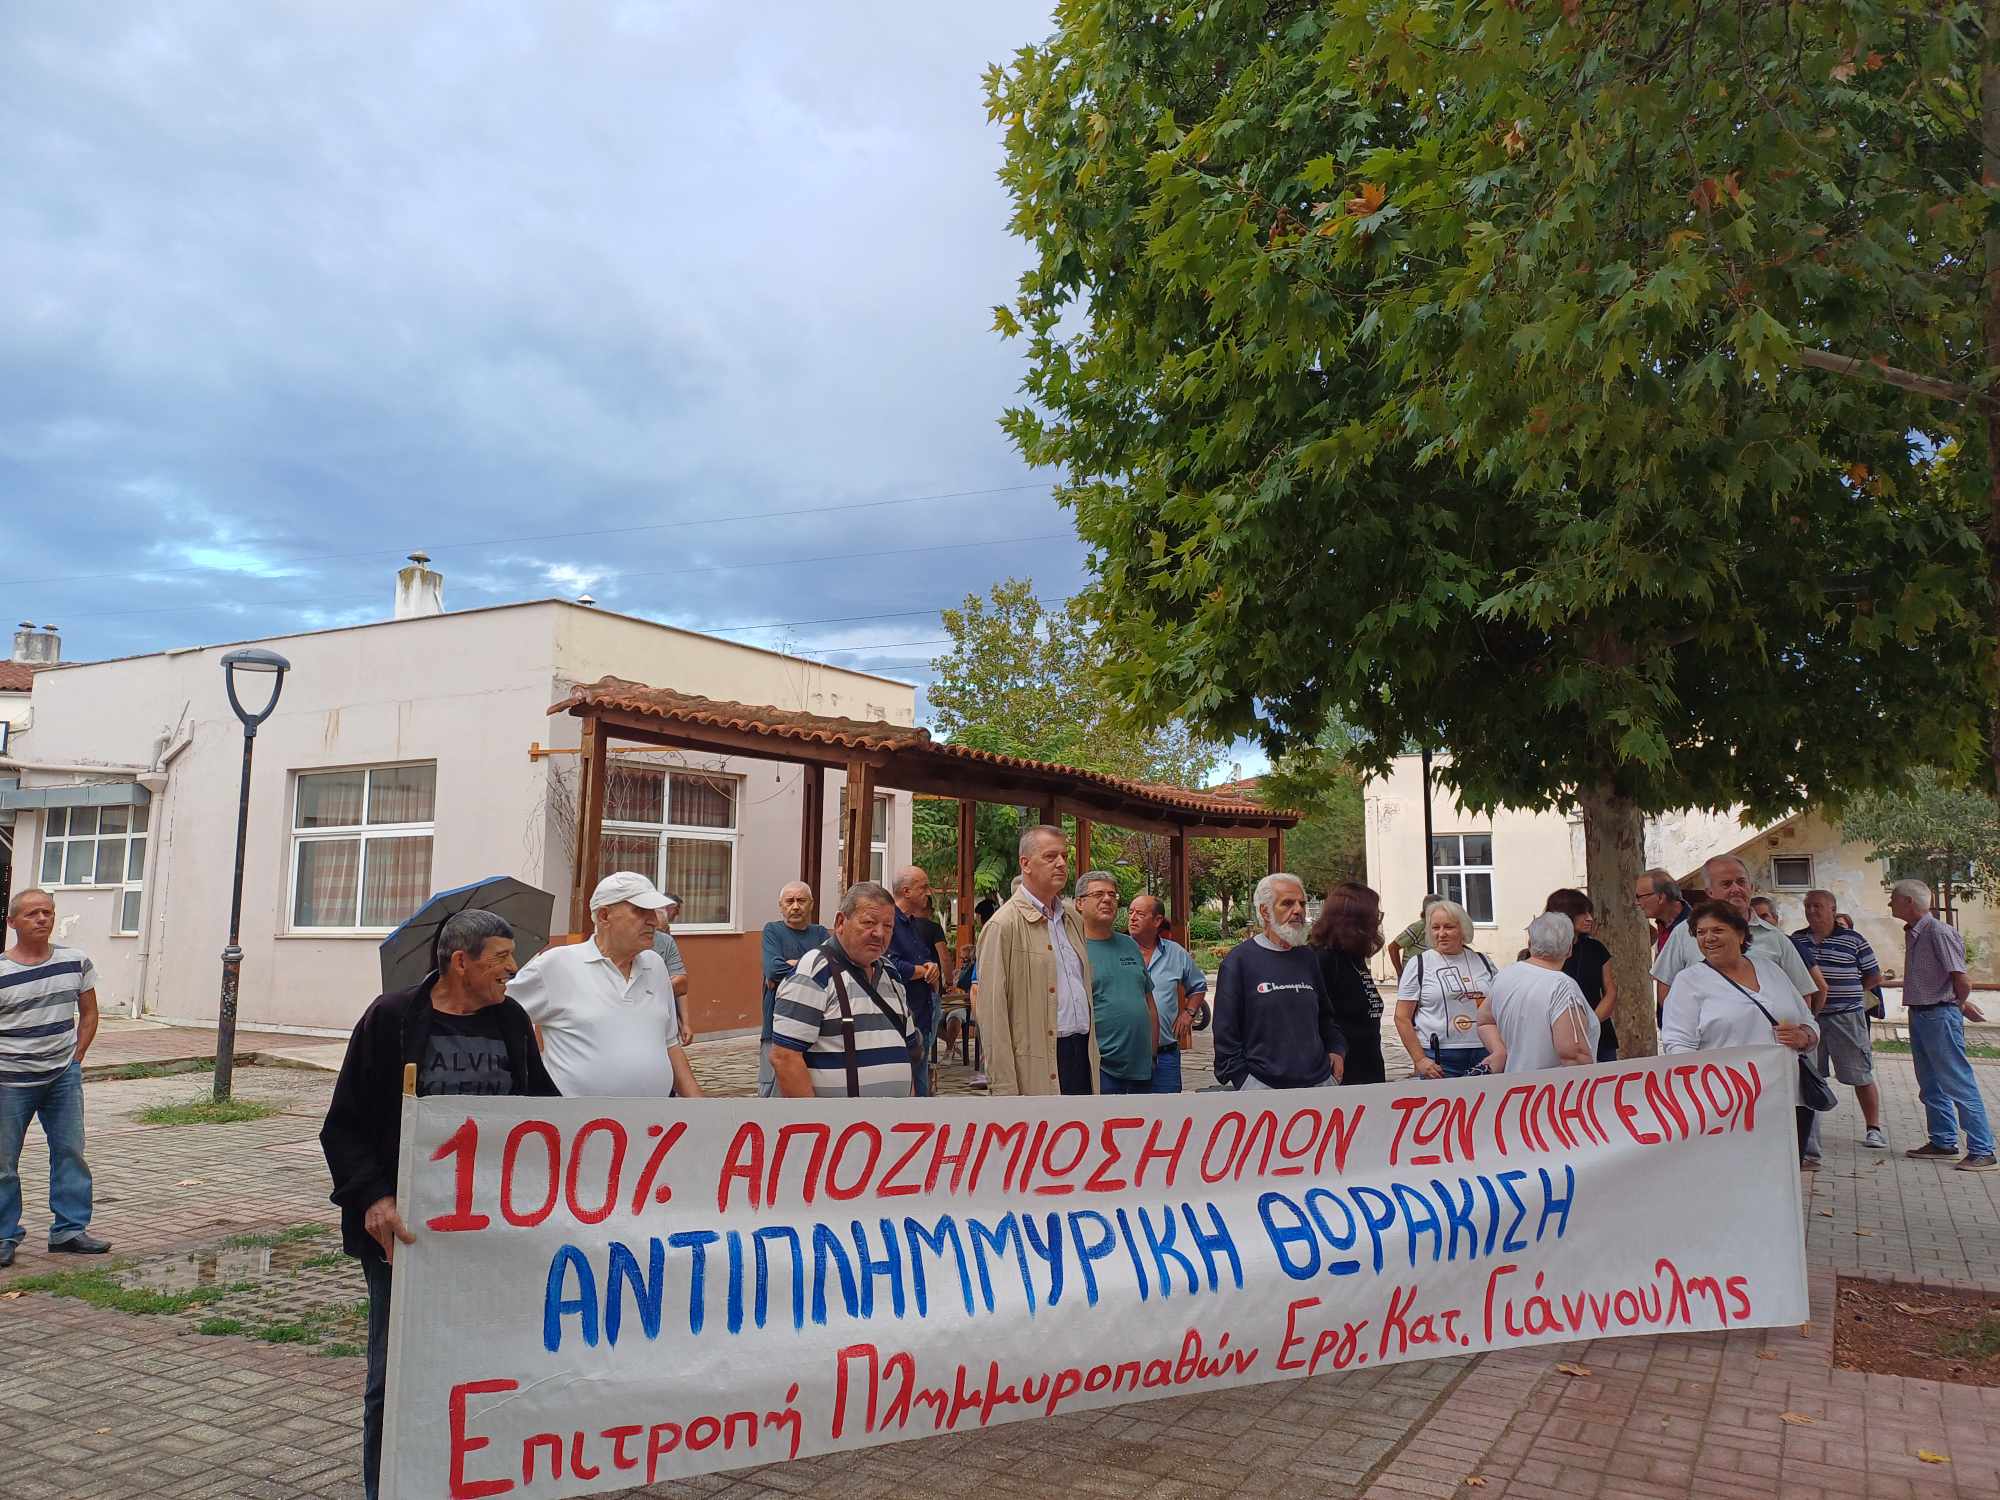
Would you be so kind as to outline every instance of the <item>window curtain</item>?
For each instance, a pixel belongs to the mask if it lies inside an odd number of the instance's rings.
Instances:
[[[330,773],[302,775],[298,778],[294,827],[305,829],[359,826],[363,821],[366,774],[360,770]]]
[[[680,898],[682,904],[676,923],[695,925],[724,925],[730,921],[730,896],[733,879],[733,843],[715,840],[673,839],[667,840],[665,889]]]
[[[367,843],[359,925],[366,927],[393,928],[414,913],[430,895],[433,838],[427,835],[368,839]]]
[[[346,928],[355,925],[355,900],[361,860],[361,841],[353,839],[304,840],[298,844],[297,880],[294,896],[293,926],[301,928],[324,927]]]
[[[434,763],[374,770],[369,775],[368,800],[368,822],[376,825],[432,822],[434,816],[436,771]]]

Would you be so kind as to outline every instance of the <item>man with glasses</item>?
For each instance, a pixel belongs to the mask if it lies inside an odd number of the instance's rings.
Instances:
[[[1692,908],[1684,899],[1678,885],[1665,869],[1655,867],[1647,870],[1638,878],[1635,888],[1635,904],[1651,924],[1653,948],[1657,957],[1676,927],[1687,920]]]

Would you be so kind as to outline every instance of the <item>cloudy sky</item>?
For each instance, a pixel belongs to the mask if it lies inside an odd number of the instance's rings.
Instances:
[[[310,2],[268,8],[185,0],[176,5],[0,6],[0,283],[0,492],[6,499],[0,613],[61,625],[68,658],[107,656],[383,618],[404,553],[430,551],[452,608],[588,592],[604,606],[921,681],[940,641],[936,609],[1012,574],[1057,600],[1082,582],[1082,552],[1067,518],[996,427],[1022,376],[1021,350],[990,333],[991,305],[1008,299],[1026,250],[1006,234],[998,133],[983,118],[979,70],[1047,31],[1047,0],[872,4]]]

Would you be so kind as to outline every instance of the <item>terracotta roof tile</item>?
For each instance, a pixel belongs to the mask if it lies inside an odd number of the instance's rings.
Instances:
[[[549,713],[586,712],[592,708],[628,713],[686,725],[710,726],[787,741],[806,742],[860,751],[915,752],[918,758],[938,762],[964,761],[1067,780],[1079,786],[1115,793],[1157,813],[1173,811],[1288,826],[1299,820],[1295,812],[1267,808],[1244,796],[1144,782],[937,740],[924,728],[814,714],[686,694],[607,676],[594,683],[578,685],[569,697],[551,707]]]
[[[0,692],[15,693],[26,693],[31,690],[35,668],[29,664],[10,661],[0,661]]]

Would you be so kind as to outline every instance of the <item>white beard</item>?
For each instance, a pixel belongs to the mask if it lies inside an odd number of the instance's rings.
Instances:
[[[1305,945],[1309,930],[1304,922],[1294,924],[1282,926],[1273,924],[1273,936],[1288,948],[1297,948]]]

